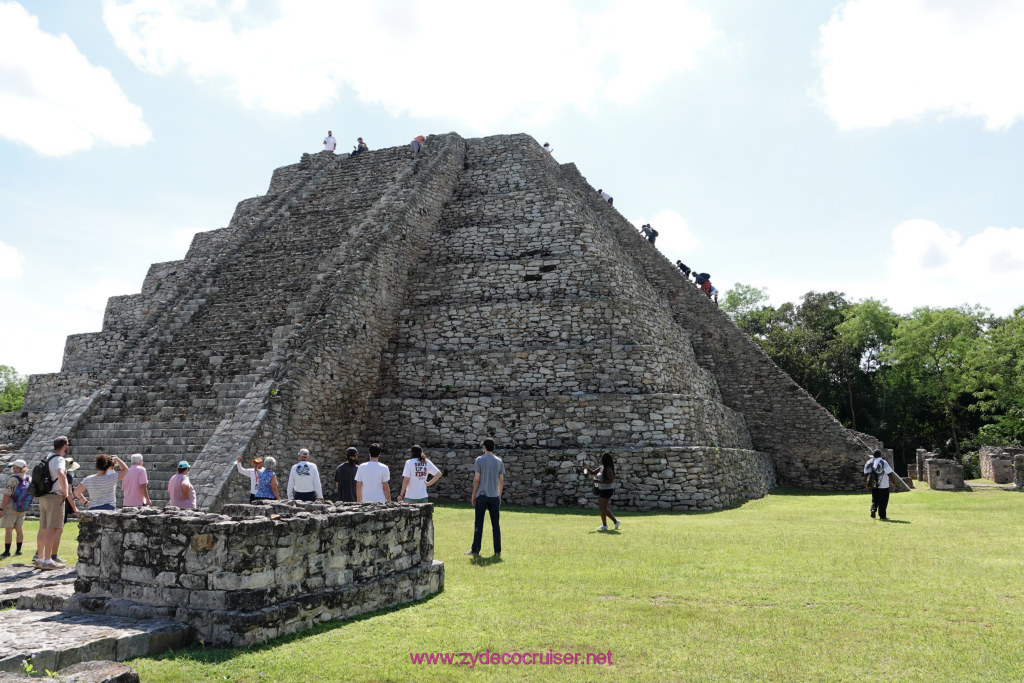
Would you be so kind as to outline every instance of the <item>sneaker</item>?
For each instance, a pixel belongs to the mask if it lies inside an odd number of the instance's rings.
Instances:
[[[65,560],[61,558],[56,554],[51,555],[51,561],[58,563],[65,564],[66,564],[66,560]]]
[[[617,530],[620,528],[621,521],[616,521],[614,525],[614,529]]]
[[[20,550],[15,550],[17,551],[13,554],[16,556],[20,556],[22,555],[22,551]]]
[[[63,569],[67,567],[65,563],[57,561],[51,560],[49,564],[50,564],[51,568],[58,569]]]
[[[9,551],[4,551],[6,552],[0,553],[0,559],[2,559],[10,557],[11,555]]]
[[[609,528],[605,525],[602,525],[597,528],[598,531],[607,531],[608,529]]]
[[[870,517],[873,518],[877,517],[876,516],[876,512],[873,508],[870,513]]]
[[[471,551],[468,551],[464,553],[464,555],[471,556],[477,556],[480,554],[479,553]]]
[[[60,568],[51,561],[46,561],[42,562],[37,562],[36,566],[38,570],[46,571]]]

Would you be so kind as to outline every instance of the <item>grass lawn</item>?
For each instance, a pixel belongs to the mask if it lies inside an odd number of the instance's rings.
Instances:
[[[446,563],[446,591],[421,603],[332,624],[249,650],[192,648],[131,662],[145,681],[255,681],[535,679],[547,680],[824,681],[907,680],[948,681],[1020,681],[1024,676],[1024,580],[1023,494],[995,489],[958,493],[919,490],[892,496],[888,523],[868,518],[868,494],[817,494],[783,491],[733,509],[709,514],[622,514],[622,531],[598,533],[596,512],[507,508],[502,513],[504,548],[501,560],[490,559],[489,530],[485,530],[484,558],[464,557],[472,536],[472,512],[467,506],[441,506],[435,511],[436,557]],[[484,652],[611,653],[612,665],[413,665],[409,653]]]
[[[16,549],[16,532],[12,532],[11,557],[0,559],[0,566],[5,566],[13,564],[30,564],[37,547],[36,541],[38,529],[38,521],[28,520],[24,522],[24,542],[21,556],[12,555]],[[74,564],[77,560],[77,543],[78,525],[77,521],[70,521],[65,524],[59,549],[59,556],[70,564]]]

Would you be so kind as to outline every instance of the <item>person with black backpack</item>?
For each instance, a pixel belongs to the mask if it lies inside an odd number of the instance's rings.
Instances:
[[[880,450],[875,450],[872,456],[864,466],[865,488],[871,491],[872,501],[870,511],[871,518],[875,518],[878,512],[878,518],[884,521],[887,520],[887,508],[890,491],[889,474],[895,475],[894,471],[888,462],[884,459]]]
[[[39,530],[37,536],[37,551],[36,568],[43,570],[59,569],[64,567],[63,563],[56,559],[64,524],[64,500],[70,501],[74,515],[78,514],[67,479],[65,458],[70,444],[66,436],[59,436],[54,441],[54,450],[44,459],[33,467],[30,488],[31,493],[39,501]]]

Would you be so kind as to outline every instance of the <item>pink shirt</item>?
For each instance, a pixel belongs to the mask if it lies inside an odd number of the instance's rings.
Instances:
[[[194,486],[192,486],[187,474],[178,473],[171,477],[168,483],[168,490],[170,499],[169,504],[182,509],[195,509],[196,505],[196,494]],[[189,493],[187,497],[183,497],[181,489],[183,483],[189,486]]]
[[[146,470],[142,465],[133,465],[129,467],[128,472],[122,482],[123,500],[123,506],[141,506],[145,504],[145,500],[140,489],[141,484],[148,484],[148,478]]]

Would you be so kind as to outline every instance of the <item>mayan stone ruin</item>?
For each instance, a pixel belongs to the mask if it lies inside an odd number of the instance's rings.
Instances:
[[[441,499],[467,501],[477,445],[486,435],[495,438],[508,470],[505,500],[518,505],[592,505],[579,465],[609,450],[617,461],[624,509],[712,510],[762,496],[778,485],[828,490],[862,489],[862,468],[871,450],[772,363],[762,351],[590,186],[573,163],[560,165],[527,135],[466,139],[452,133],[429,137],[425,154],[414,160],[405,146],[350,157],[319,152],[274,172],[266,195],[240,201],[228,227],[197,234],[183,260],[152,265],[139,293],[110,298],[100,331],[68,337],[61,372],[30,377],[23,418],[34,429],[16,456],[33,463],[48,451],[54,435],[67,434],[84,466],[96,452],[145,455],[154,503],[166,501],[166,483],[179,459],[189,459],[201,509],[245,501],[248,484],[230,467],[237,457],[276,456],[283,476],[305,446],[328,478],[348,446],[381,441],[393,473],[417,442],[446,474],[436,491]]]

